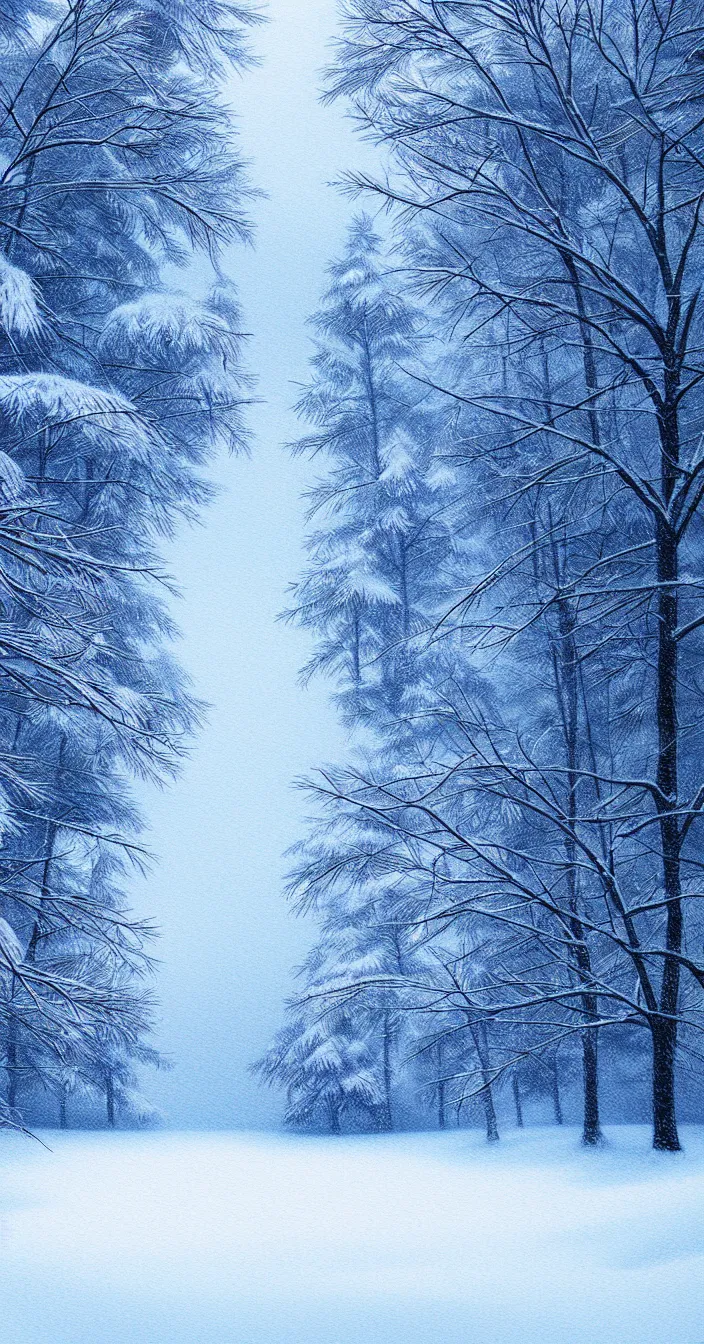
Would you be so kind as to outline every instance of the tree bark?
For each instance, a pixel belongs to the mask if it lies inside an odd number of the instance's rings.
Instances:
[[[675,1081],[674,1077],[677,1039],[677,1021],[657,1017],[651,1025],[653,1057],[653,1147],[660,1151],[680,1151],[681,1147],[678,1132],[676,1114]]]
[[[576,830],[578,811],[579,762],[578,651],[576,636],[576,616],[572,602],[561,600],[558,606],[560,629],[560,657],[555,669],[558,694],[561,703],[568,769],[568,821],[572,832]],[[580,915],[575,842],[572,834],[568,834],[565,844],[568,865],[567,878],[571,916],[570,925],[574,941],[573,955],[581,982],[585,987],[581,997],[582,1012],[586,1023],[598,1021],[598,997],[589,986],[593,980],[591,956]],[[599,1111],[597,1033],[596,1027],[586,1027],[582,1034],[583,1092],[583,1119],[582,1142],[590,1147],[602,1142]],[[556,1123],[563,1123],[558,1089],[555,1106]],[[559,563],[555,557],[555,581],[560,583]],[[555,1075],[557,1079],[557,1059],[555,1059]]]
[[[445,1082],[441,1079],[438,1084],[438,1126],[440,1130],[444,1130],[446,1126],[445,1095]]]
[[[665,951],[674,955],[665,957],[660,998],[661,1014],[652,1022],[653,1066],[653,1144],[656,1149],[678,1152],[680,1145],[677,1129],[675,1094],[675,1069],[678,1025],[680,974],[678,955],[682,952],[683,928],[680,861],[681,837],[678,815],[678,650],[677,631],[679,615],[678,579],[679,575],[678,538],[670,522],[659,520],[656,539],[658,594],[657,719],[658,741],[657,783],[660,791],[658,803],[665,898],[667,903]],[[662,494],[669,505],[676,482],[679,457],[679,438],[676,409],[671,405],[679,383],[671,372],[666,378],[666,409],[661,419],[662,461]]]
[[[9,1020],[7,1041],[6,1060],[7,1082],[7,1103],[10,1110],[14,1110],[17,1104],[18,1080],[17,1024],[13,1015]]]
[[[584,1108],[582,1142],[587,1146],[596,1146],[603,1142],[603,1135],[600,1124],[598,1077],[598,1040],[596,1028],[587,1028],[582,1034]],[[594,1001],[594,1012],[596,1012],[596,996],[583,996]]]
[[[491,1143],[498,1142],[500,1137],[492,1093],[491,1084],[486,1082],[483,1089],[482,1096],[484,1110],[487,1141]]]
[[[481,1095],[485,1121],[487,1142],[498,1142],[500,1138],[492,1091],[492,1083],[489,1059],[486,1025],[483,1021],[475,1024],[471,1019],[469,1023],[481,1069],[482,1085]]]
[[[557,1056],[555,1056],[550,1069],[552,1082],[552,1095],[554,1118],[555,1125],[562,1126],[564,1122],[559,1085],[559,1077]]]
[[[112,1073],[108,1071],[105,1081],[106,1104],[107,1122],[109,1128],[115,1128],[116,1121],[115,1110],[114,1083]]]
[[[438,1109],[437,1114],[438,1129],[443,1130],[446,1128],[446,1082],[443,1076],[444,1070],[444,1062],[442,1040],[437,1041],[436,1056],[437,1082],[436,1096]]]
[[[387,1008],[383,1016],[383,1066],[384,1098],[382,1122],[383,1131],[390,1132],[394,1130],[392,1103],[391,1031],[390,1014]]]
[[[516,1123],[518,1129],[524,1129],[524,1122],[522,1104],[519,1081],[515,1073],[512,1078],[512,1086],[516,1117]]]
[[[48,821],[46,827],[44,845],[45,851],[42,872],[39,903],[25,957],[26,964],[32,965],[36,963],[39,946],[44,929],[42,912],[50,893],[50,876],[58,825],[53,821]],[[12,1017],[9,1024],[7,1052],[8,1088],[7,1098],[10,1109],[16,1108],[20,1066],[20,1049],[16,1022]],[[63,754],[63,737],[59,753],[59,769]],[[15,985],[13,976],[12,996],[14,997]]]

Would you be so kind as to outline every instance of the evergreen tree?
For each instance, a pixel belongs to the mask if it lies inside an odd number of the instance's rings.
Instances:
[[[377,731],[382,721],[396,719],[410,684],[406,666],[410,642],[427,631],[429,615],[437,601],[438,572],[453,548],[449,519],[453,473],[437,451],[438,412],[420,378],[423,337],[422,314],[400,296],[369,218],[362,216],[353,223],[343,258],[330,268],[331,284],[313,324],[319,346],[312,362],[313,380],[298,404],[299,413],[316,427],[296,444],[296,451],[325,458],[325,474],[311,493],[311,516],[317,524],[308,537],[309,562],[294,591],[295,605],[291,615],[314,632],[315,652],[303,675],[323,670],[336,679],[342,714]]]
[[[168,778],[177,767],[201,711],[167,648],[173,630],[157,546],[181,518],[195,517],[210,493],[202,470],[217,447],[243,447],[242,406],[246,400],[236,299],[219,266],[224,247],[249,232],[243,206],[246,188],[230,119],[221,103],[218,80],[225,69],[246,60],[243,31],[252,18],[246,7],[222,0],[202,4],[144,0],[105,5],[92,0],[13,2],[4,35],[2,116],[0,122],[0,410],[2,500],[0,727],[8,824],[0,874],[3,914],[16,935],[15,954],[2,987],[9,1113],[31,1103],[31,1086],[58,1087],[64,1118],[66,1091],[78,1085],[107,1091],[110,1115],[127,1102],[131,1060],[154,1056],[146,1043],[150,1000],[140,980],[148,966],[147,927],[128,914],[122,890],[128,865],[139,860],[140,819],[130,799],[130,777]],[[200,301],[174,289],[171,277],[196,255],[211,274],[211,288]]]

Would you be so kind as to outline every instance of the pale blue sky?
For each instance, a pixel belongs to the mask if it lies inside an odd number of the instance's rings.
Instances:
[[[252,164],[252,177],[269,197],[255,204],[256,249],[237,254],[233,267],[252,339],[248,353],[264,402],[250,413],[255,439],[252,459],[222,461],[215,474],[224,491],[200,528],[180,538],[168,560],[185,593],[176,613],[185,637],[179,653],[201,696],[212,704],[210,719],[176,788],[148,801],[152,846],[160,857],[159,867],[134,894],[140,913],[153,915],[161,925],[159,991],[162,1007],[161,1045],[174,1058],[176,1069],[145,1084],[172,1124],[193,1126],[270,1124],[278,1120],[282,1102],[248,1077],[247,1066],[265,1046],[282,1017],[282,1000],[291,989],[290,969],[309,943],[310,933],[287,913],[282,896],[283,852],[299,836],[304,802],[290,781],[340,753],[341,736],[322,685],[299,689],[296,672],[309,653],[306,637],[274,620],[286,600],[286,585],[300,570],[303,511],[299,495],[312,468],[291,459],[281,446],[300,432],[291,410],[311,347],[304,320],[316,307],[325,282],[325,266],[339,250],[354,207],[329,185],[344,169],[369,163],[373,151],[361,142],[339,108],[323,108],[319,103],[320,75],[336,25],[335,0],[270,0],[268,25],[254,36],[262,65],[235,82],[233,92],[243,147]]]

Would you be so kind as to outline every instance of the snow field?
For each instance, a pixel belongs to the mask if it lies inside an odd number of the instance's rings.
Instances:
[[[645,1128],[615,1128],[603,1152],[583,1152],[575,1130],[538,1129],[509,1135],[492,1149],[475,1132],[331,1140],[244,1134],[43,1134],[51,1152],[16,1136],[0,1135],[0,1288],[3,1304],[2,1344],[368,1344],[704,1344],[704,1131],[685,1130],[686,1153],[667,1157],[650,1152]]]

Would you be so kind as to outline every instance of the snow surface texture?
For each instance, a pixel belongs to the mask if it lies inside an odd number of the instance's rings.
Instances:
[[[52,1153],[16,1136],[0,1135],[0,1287],[4,1344],[296,1344],[704,1344],[704,1130],[685,1130],[686,1154],[672,1157],[650,1153],[645,1129],[611,1129],[606,1151],[580,1152],[575,1131],[529,1130],[488,1149],[477,1133],[328,1140],[232,1134],[44,1134]]]

